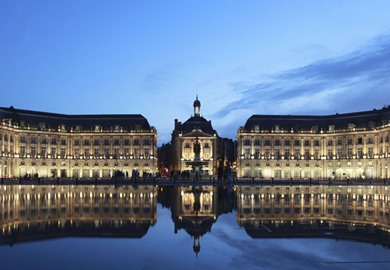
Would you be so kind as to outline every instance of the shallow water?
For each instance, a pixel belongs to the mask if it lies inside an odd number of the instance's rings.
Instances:
[[[231,190],[211,186],[197,187],[185,186],[169,187],[147,186],[140,187],[88,186],[34,186],[3,187],[0,194],[2,235],[0,241],[0,269],[249,269],[390,269],[390,258],[388,224],[388,195],[386,187],[358,187],[354,189],[338,187],[301,187],[297,188],[275,187],[236,187]]]

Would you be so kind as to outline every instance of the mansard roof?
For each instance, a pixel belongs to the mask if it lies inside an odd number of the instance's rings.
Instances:
[[[195,130],[200,130],[204,132],[205,133],[212,135],[216,133],[212,126],[211,121],[206,120],[206,119],[201,116],[197,115],[190,117],[188,120],[183,123],[178,125],[175,129],[176,132],[181,132],[182,134],[186,134],[191,132]]]
[[[63,126],[67,130],[74,129],[78,127],[82,130],[94,130],[97,126],[104,130],[111,130],[116,127],[120,127],[124,130],[143,131],[150,131],[151,127],[147,119],[140,114],[114,114],[78,115],[70,115],[44,112],[16,109],[11,106],[10,108],[0,107],[0,120],[11,120],[12,124],[16,124],[21,127],[39,128],[43,125],[47,128],[56,129],[60,126]]]
[[[353,128],[360,129],[370,129],[385,125],[390,122],[390,107],[384,107],[384,109],[351,113],[321,116],[299,115],[252,115],[246,122],[243,128],[242,132],[251,132],[255,130],[262,131],[260,130],[269,131],[278,129],[288,131],[292,130],[297,131],[321,131],[319,130],[328,131],[331,126],[333,130],[340,130]]]

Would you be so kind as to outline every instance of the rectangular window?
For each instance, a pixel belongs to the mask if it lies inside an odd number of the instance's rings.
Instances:
[[[374,156],[374,152],[373,147],[368,147],[368,156],[369,158],[373,158]]]
[[[26,141],[24,136],[21,136],[20,139],[20,143],[25,143]]]
[[[348,158],[352,158],[353,156],[353,149],[349,147],[348,150]]]
[[[333,157],[333,149],[332,148],[328,148],[327,153],[327,159],[332,159]]]
[[[61,139],[61,145],[66,145],[66,139]]]
[[[90,145],[90,141],[88,140],[84,140],[84,144],[85,146],[89,146]]]
[[[284,152],[284,157],[285,159],[289,159],[290,157],[290,149],[288,148],[286,148]]]
[[[96,146],[100,145],[100,141],[97,139],[94,140],[94,145]]]
[[[44,157],[42,158],[46,157],[46,147],[41,147],[41,157]]]
[[[75,146],[79,146],[80,144],[80,142],[77,138],[75,141],[74,139],[74,144]]]
[[[125,139],[124,141],[124,145],[129,145],[130,143],[129,144],[129,139]]]
[[[300,141],[299,140],[295,140],[294,143],[295,146],[300,146]]]
[[[289,140],[285,140],[284,143],[285,146],[290,146],[290,141]]]
[[[22,157],[26,156],[25,155],[25,146],[20,146],[19,155]]]
[[[363,152],[361,147],[358,147],[357,150],[357,158],[359,158],[359,159],[363,158]]]
[[[30,153],[32,157],[35,157],[36,155],[36,148],[37,147],[33,146],[32,145]]]
[[[256,159],[260,158],[260,150],[261,149],[257,148],[255,150],[254,156]]]

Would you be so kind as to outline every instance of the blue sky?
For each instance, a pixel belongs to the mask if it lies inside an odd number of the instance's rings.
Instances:
[[[36,0],[32,1],[4,0],[0,2],[0,83],[1,99],[0,106],[69,114],[143,114],[159,133],[159,144],[169,142],[175,118],[185,122],[193,112],[192,104],[197,94],[202,104],[201,114],[211,121],[221,137],[235,138],[237,130],[252,114],[308,114],[319,115],[378,109],[390,103],[390,1],[329,0],[221,1],[169,1],[105,1],[101,0],[55,1]]]

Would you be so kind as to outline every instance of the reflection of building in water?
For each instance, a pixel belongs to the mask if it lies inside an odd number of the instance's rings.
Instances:
[[[237,188],[237,215],[238,223],[245,228],[252,237],[269,237],[294,236],[298,237],[315,236],[341,238],[352,238],[364,241],[377,242],[390,247],[390,221],[389,217],[390,193],[387,186],[255,186],[243,186]]]
[[[181,229],[183,229],[194,238],[194,251],[197,255],[200,250],[200,238],[206,233],[210,231],[213,224],[216,220],[219,214],[218,211],[218,188],[214,186],[182,186],[171,190],[173,199],[171,203],[172,218],[173,218],[175,226],[175,232]]]
[[[390,166],[389,162],[390,156],[390,105],[379,110],[324,116],[259,115],[253,115],[246,121],[245,125],[239,128],[237,135],[238,167],[237,171],[238,177],[259,177],[283,179],[316,178],[329,178],[342,179],[355,178],[360,179],[379,178],[384,179],[390,177]]]
[[[74,235],[85,236],[101,235],[103,233],[109,233],[109,236],[138,237],[145,235],[149,228],[156,223],[157,215],[156,210],[157,198],[157,188],[152,186],[142,186],[138,187],[126,186],[18,186],[5,186],[0,186],[0,222],[1,238],[0,243],[11,243],[35,239]]]
[[[141,174],[157,172],[157,133],[155,128],[149,125],[148,120],[140,114],[126,115],[67,115],[23,110],[11,108],[0,108],[0,177],[41,177],[45,178],[56,177],[91,178],[108,178],[118,174],[130,175],[134,169]]]

